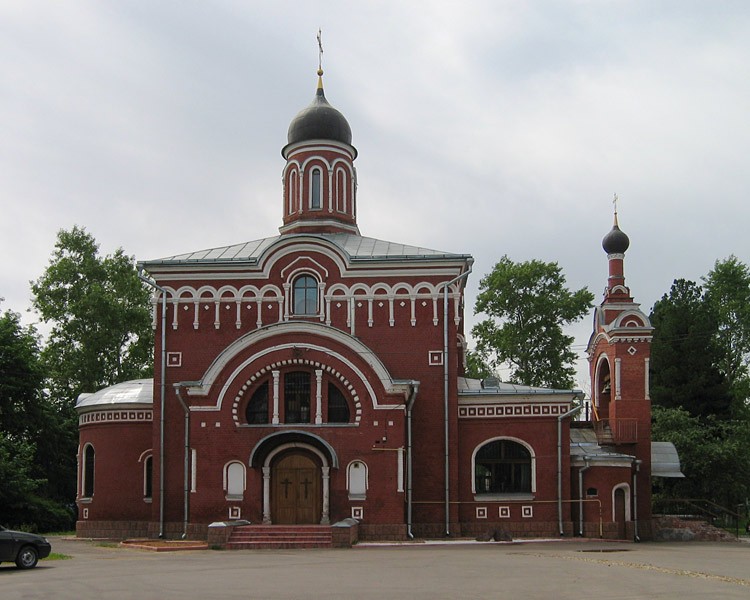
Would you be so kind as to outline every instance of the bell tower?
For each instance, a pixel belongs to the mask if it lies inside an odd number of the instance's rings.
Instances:
[[[287,143],[281,151],[286,163],[283,173],[283,224],[279,231],[283,234],[294,233],[346,233],[359,235],[356,217],[356,172],[353,162],[358,153],[352,145],[351,129],[345,117],[326,100],[323,85],[323,69],[319,64],[317,89],[312,102],[295,116],[288,129]]]
[[[587,349],[589,361],[595,425],[600,444],[622,447],[621,451],[637,455],[644,468],[650,464],[651,413],[649,391],[649,371],[650,349],[653,329],[647,316],[634,301],[629,288],[625,285],[624,264],[625,254],[630,244],[629,238],[619,227],[616,203],[613,226],[601,242],[608,259],[608,278],[603,300],[595,310],[593,328]]]

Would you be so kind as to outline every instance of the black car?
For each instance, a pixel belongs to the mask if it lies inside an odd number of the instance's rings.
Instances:
[[[48,540],[41,536],[30,533],[8,530],[0,525],[0,562],[15,562],[18,568],[23,569],[27,569],[35,567],[39,559],[48,557],[51,551],[51,546]]]

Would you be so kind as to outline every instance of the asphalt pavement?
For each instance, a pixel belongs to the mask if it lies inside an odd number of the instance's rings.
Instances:
[[[404,545],[364,545],[348,549],[154,552],[92,541],[52,538],[53,552],[72,556],[69,560],[42,560],[34,570],[22,571],[7,563],[0,564],[0,597],[4,600],[29,599],[82,600],[91,599],[188,600],[209,598],[278,599],[432,599],[581,599],[587,597],[601,599],[677,598],[681,600],[713,598],[750,598],[750,543],[626,543],[580,540],[502,543],[412,543]]]

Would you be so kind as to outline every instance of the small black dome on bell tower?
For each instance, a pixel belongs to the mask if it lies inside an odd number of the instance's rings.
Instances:
[[[351,129],[346,119],[340,111],[331,106],[325,97],[322,81],[322,70],[318,71],[319,79],[316,94],[312,102],[295,116],[291,122],[288,131],[288,144],[312,140],[331,140],[351,145],[352,137]]]

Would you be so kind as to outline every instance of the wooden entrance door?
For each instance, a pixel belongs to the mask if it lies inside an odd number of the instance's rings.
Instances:
[[[285,455],[276,462],[272,469],[272,522],[278,524],[319,524],[321,519],[321,474],[320,469],[314,460],[307,454],[293,453]]]

